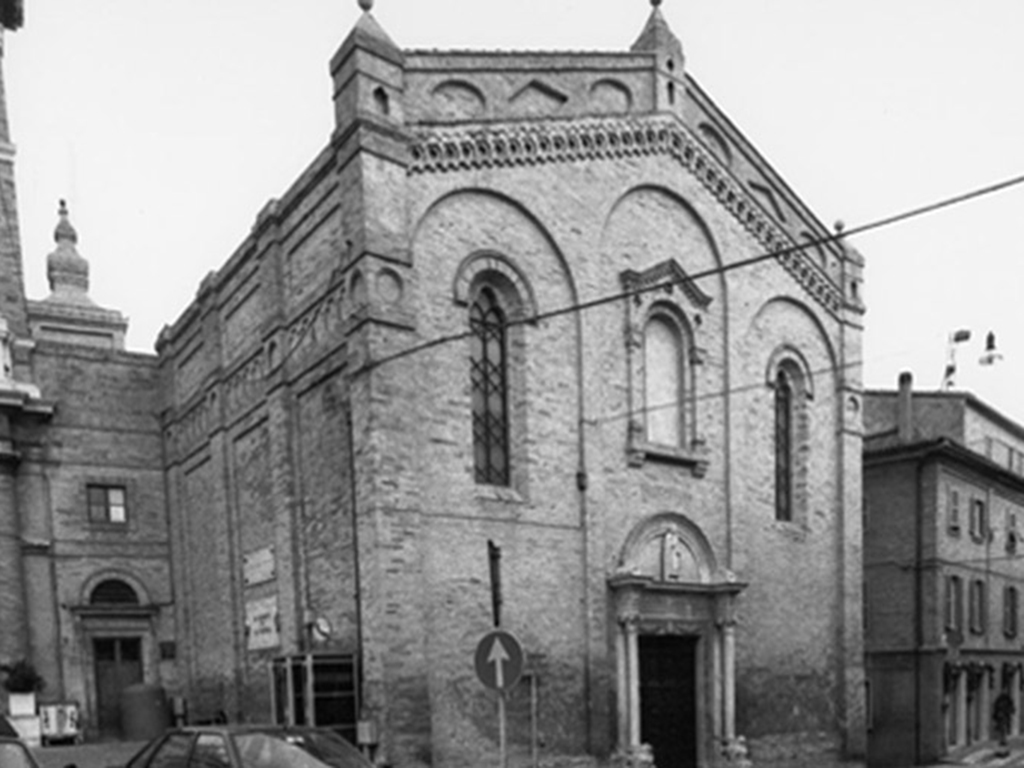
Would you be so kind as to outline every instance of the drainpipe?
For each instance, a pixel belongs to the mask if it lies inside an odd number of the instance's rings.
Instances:
[[[355,606],[356,640],[356,669],[357,678],[355,685],[357,693],[357,720],[362,721],[364,717],[363,710],[364,702],[362,684],[364,678],[363,655],[364,648],[361,581],[360,568],[358,502],[355,450],[355,441],[351,394],[349,392],[349,399],[345,411],[346,428],[348,447],[348,462],[352,533],[353,569],[353,594]]]
[[[923,734],[922,714],[921,709],[922,661],[921,656],[924,644],[923,591],[923,562],[924,546],[923,539],[924,527],[923,478],[925,466],[925,457],[919,457],[916,463],[915,478],[915,519],[914,616],[914,764],[920,764],[923,751],[921,741]]]
[[[913,604],[914,640],[913,662],[914,678],[914,764],[920,764],[923,751],[921,742],[923,734],[921,705],[922,701],[922,655],[924,643],[923,591],[924,529],[924,475],[926,456],[919,456],[915,464],[915,491],[914,514],[915,535],[914,546],[914,600]],[[898,442],[905,445],[911,443],[914,437],[913,408],[913,378],[911,372],[905,371],[899,374],[896,413]]]

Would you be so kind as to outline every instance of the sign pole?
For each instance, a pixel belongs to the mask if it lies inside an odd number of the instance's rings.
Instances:
[[[491,539],[487,543],[490,579],[492,603],[492,611],[494,627],[499,628],[501,624],[502,590],[501,579],[501,549]]]
[[[499,722],[499,748],[500,768],[508,768],[507,742],[506,719],[505,690],[498,690],[499,700],[498,706]]]

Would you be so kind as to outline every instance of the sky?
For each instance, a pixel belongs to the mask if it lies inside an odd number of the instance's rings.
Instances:
[[[30,298],[46,297],[45,258],[52,251],[58,199],[67,199],[81,254],[90,261],[92,299],[129,317],[128,348],[150,352],[161,327],[174,322],[191,301],[203,276],[222,265],[244,239],[265,201],[282,194],[329,140],[333,119],[328,61],[362,12],[354,0],[25,0],[25,26],[5,36],[4,71],[15,160],[26,289]],[[661,10],[684,46],[687,70],[827,227],[841,219],[849,229],[1024,174],[1024,104],[1018,79],[1024,72],[1024,2],[1014,0],[664,0]],[[1024,184],[918,218],[850,238],[865,258],[864,385],[893,389],[900,371],[912,371],[918,389],[939,388],[953,330],[970,329],[971,340],[956,345],[956,388],[967,390],[1024,424],[1024,252],[1018,223],[1024,213]],[[375,0],[373,15],[398,45],[408,49],[627,50],[651,11],[647,0]],[[992,366],[978,365],[988,331],[994,331],[1003,360]]]

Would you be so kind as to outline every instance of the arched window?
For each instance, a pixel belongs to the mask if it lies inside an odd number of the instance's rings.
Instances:
[[[772,436],[774,452],[774,504],[776,521],[803,523],[807,522],[808,482],[810,451],[810,414],[809,403],[813,398],[813,381],[803,356],[794,348],[783,346],[772,355],[767,374],[767,380],[773,393]]]
[[[477,484],[510,485],[507,347],[507,324],[506,317],[492,288],[483,287],[470,308],[472,420],[475,477]]]
[[[133,588],[124,581],[117,579],[107,579],[98,584],[92,591],[90,598],[90,605],[139,605],[138,596]]]
[[[795,423],[794,412],[795,395],[794,384],[791,375],[785,368],[780,366],[775,380],[775,499],[776,519],[783,521],[793,521],[793,512]]]
[[[677,324],[663,314],[654,314],[646,323],[643,336],[644,354],[644,409],[645,439],[651,443],[677,447],[683,445],[684,428],[682,403],[684,394],[683,365],[685,350],[682,334]]]

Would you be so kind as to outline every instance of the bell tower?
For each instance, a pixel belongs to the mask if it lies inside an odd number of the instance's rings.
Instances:
[[[22,0],[0,0],[0,316],[6,319],[10,332],[16,337],[28,335],[21,252],[14,173],[14,161],[15,147],[11,142],[2,69],[4,42],[3,37],[8,30],[14,30],[21,26],[23,15]]]

